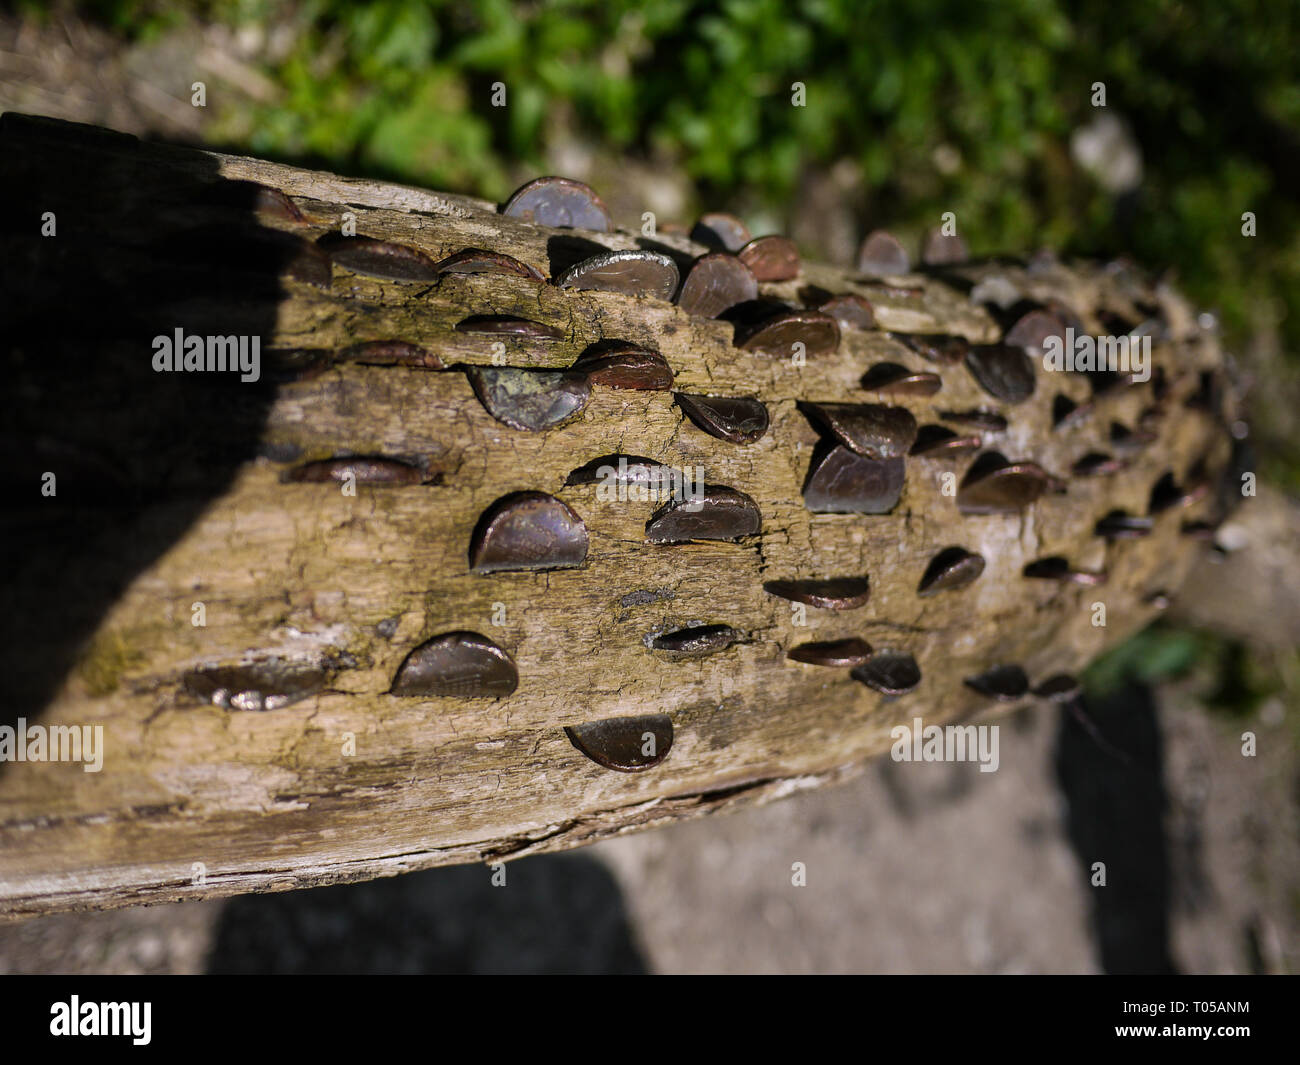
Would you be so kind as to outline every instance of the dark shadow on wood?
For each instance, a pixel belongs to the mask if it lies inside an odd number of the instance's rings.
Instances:
[[[297,236],[259,221],[265,195],[253,185],[221,179],[214,159],[196,152],[154,145],[105,130],[6,113],[0,124],[0,287],[7,308],[0,343],[3,506],[0,537],[7,563],[0,606],[0,674],[6,694],[0,725],[38,717],[69,674],[76,670],[94,695],[104,694],[128,677],[135,650],[124,646],[86,646],[106,614],[136,576],[170,548],[255,454],[275,388],[266,350],[282,293],[280,277],[302,254]],[[154,337],[174,337],[177,328],[187,335],[260,338],[260,379],[242,382],[240,372],[155,372]],[[191,603],[157,603],[160,625],[190,626]],[[221,598],[196,572],[193,600]],[[305,267],[328,280],[328,263],[316,255]],[[47,211],[54,216],[55,235],[41,235]],[[42,493],[52,473],[55,494]]]

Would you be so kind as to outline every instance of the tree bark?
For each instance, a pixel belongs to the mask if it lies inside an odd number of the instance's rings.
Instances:
[[[5,724],[103,726],[103,766],[34,760],[0,763],[0,912],[9,916],[295,888],[561,849],[834,782],[889,748],[894,725],[953,722],[1010,706],[964,683],[998,665],[1021,665],[1032,684],[1075,669],[1149,620],[1204,548],[1194,532],[1222,518],[1234,415],[1217,342],[1174,291],[1126,267],[1001,259],[919,271],[881,283],[807,260],[794,280],[760,284],[762,298],[802,307],[822,294],[857,293],[873,304],[875,329],[843,329],[835,351],[796,362],[739,348],[735,323],[691,316],[664,299],[560,287],[553,280],[567,262],[594,251],[656,247],[685,267],[707,249],[681,235],[553,230],[505,216],[489,202],[207,152],[142,144],[128,137],[7,114],[0,123],[6,292],[15,298],[6,351],[9,581],[3,668],[13,695]],[[1067,307],[1091,333],[1114,333],[1113,316],[1158,322],[1157,381],[1111,386],[1036,366],[1034,395],[1018,404],[992,398],[965,366],[930,363],[893,334],[943,334],[991,345],[1027,306]],[[802,489],[824,433],[801,403],[879,403],[907,408],[919,423],[972,432],[940,413],[980,408],[1006,417],[1006,430],[978,428],[979,451],[908,456],[901,497],[886,515],[810,513]],[[617,339],[658,351],[676,376],[670,392],[594,386],[576,419],[542,432],[515,429],[491,416],[465,369],[503,364],[564,370],[592,345]],[[733,541],[649,542],[647,526],[660,503],[601,499],[597,485],[565,485],[576,468],[616,453],[692,469],[756,502],[762,530]],[[483,573],[471,569],[471,542],[485,510],[521,490],[554,495],[581,517],[590,543],[580,567]],[[518,689],[499,698],[392,694],[402,662],[427,640],[462,630],[491,639],[516,665]],[[484,273],[406,282],[364,276],[321,254],[351,214],[358,234],[415,249],[434,262],[468,247],[506,253],[552,280]],[[184,333],[259,336],[264,379],[252,385],[208,374],[155,373],[152,339]],[[582,753],[565,730],[587,722],[666,714],[674,737],[665,759],[642,772],[615,772]],[[987,452],[1042,466],[1062,487],[1011,513],[964,514],[950,491]],[[839,669],[789,659],[794,646],[851,637],[916,659],[922,680],[910,694],[886,696]],[[759,398],[771,427],[750,445],[713,437],[684,416],[673,393]],[[867,576],[871,595],[857,610],[807,608],[764,590],[765,581]],[[421,483],[295,482],[295,470],[348,455],[397,460]],[[1149,536],[1099,537],[1096,523],[1114,510],[1147,517],[1154,487],[1163,475],[1215,489],[1153,514]],[[965,588],[917,595],[934,556],[952,546],[983,556],[984,571]],[[942,390],[930,397],[865,391],[861,376],[884,362],[941,375]],[[699,625],[731,627],[731,643],[696,658],[654,647],[654,635]],[[513,315],[556,328],[557,340],[457,332],[468,315]],[[444,368],[363,364],[355,349],[368,341],[401,341],[433,354]],[[270,710],[217,705],[210,690],[227,677],[259,679]],[[1100,586],[1025,577],[1025,566],[1053,555],[1109,579]],[[1124,451],[1122,469],[1090,478],[1070,472],[1084,455]],[[56,495],[41,494],[45,473],[56,473]]]

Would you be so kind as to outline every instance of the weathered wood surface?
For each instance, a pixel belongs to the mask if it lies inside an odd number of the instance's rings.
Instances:
[[[451,330],[467,314],[516,314],[560,327],[559,341],[504,340],[507,365],[563,368],[600,339],[633,340],[663,353],[682,392],[760,397],[772,415],[768,433],[748,447],[713,438],[684,420],[670,393],[597,388],[576,421],[543,433],[515,431],[488,415],[461,371],[340,363],[265,392],[265,408],[224,481],[183,514],[172,497],[202,495],[204,446],[179,438],[174,455],[140,456],[172,479],[106,532],[66,493],[44,500],[30,479],[6,528],[75,529],[125,575],[34,715],[39,724],[102,724],[106,758],[98,774],[65,762],[0,765],[0,913],[15,915],[291,888],[555,850],[837,780],[888,747],[895,723],[951,721],[996,707],[962,682],[996,663],[1022,664],[1033,682],[1076,669],[1153,616],[1152,594],[1175,590],[1201,547],[1182,524],[1218,516],[1215,496],[1157,514],[1150,537],[1109,542],[1093,534],[1096,520],[1116,508],[1144,516],[1159,476],[1222,475],[1232,447],[1220,419],[1188,402],[1221,361],[1217,345],[1175,293],[1119,269],[996,261],[890,280],[924,293],[893,295],[846,272],[809,262],[794,282],[762,285],[762,295],[798,304],[807,286],[866,295],[876,307],[877,330],[844,332],[836,352],[802,365],[738,350],[730,323],[688,317],[671,303],[488,274],[403,284],[364,277],[334,265],[328,291],[280,274],[276,292],[234,301],[214,291],[183,253],[227,224],[226,208],[190,194],[214,181],[247,180],[285,191],[306,221],[254,220],[314,241],[354,214],[358,233],[414,246],[436,260],[470,246],[507,252],[551,277],[565,241],[578,237],[613,250],[640,246],[637,232],[565,233],[504,218],[487,202],[16,120],[0,126],[0,171],[7,181],[6,288],[29,314],[9,353],[30,394],[52,393],[89,412],[69,423],[74,455],[114,467],[114,448],[136,431],[139,401],[59,381],[59,361],[32,338],[64,297],[48,289],[58,270],[114,294],[117,274],[180,278],[148,303],[149,320],[78,344],[101,364],[149,368],[149,336],[173,331],[237,333],[264,314],[263,348],[333,351],[367,340],[405,339],[438,354],[445,365],[492,363],[492,340]],[[983,449],[1038,463],[1067,484],[1015,515],[964,516],[942,489],[943,473],[963,475],[973,458],[907,458],[904,495],[889,516],[809,514],[800,492],[818,436],[796,403],[825,400],[899,403],[930,425],[939,409],[1000,409],[1010,427],[983,435]],[[1096,333],[1102,309],[1141,319],[1133,300],[1157,306],[1172,338],[1154,345],[1168,393],[1157,406],[1150,383],[1105,391],[1078,427],[1053,429],[1053,398],[1091,399],[1084,377],[1038,371],[1034,397],[1013,407],[991,399],[964,367],[928,364],[886,331],[998,339],[1003,325],[964,291],[988,276],[1002,276],[1028,301],[1060,300]],[[762,510],[762,532],[739,542],[650,545],[644,531],[655,502],[600,502],[594,486],[564,487],[569,472],[613,452],[704,468],[706,481],[747,492]],[[583,517],[591,547],[580,569],[475,575],[466,558],[473,528],[490,503],[518,489],[553,493]],[[400,663],[421,640],[456,629],[482,633],[516,660],[520,687],[507,698],[404,698],[387,693]],[[265,713],[223,709],[185,694],[187,671],[267,658],[325,664],[330,680],[317,695]],[[571,745],[564,726],[650,712],[670,715],[676,738],[664,763],[639,774],[605,770]],[[888,700],[837,669],[795,664],[784,653],[797,643],[851,636],[914,655],[924,676],[916,692]],[[424,463],[435,483],[397,487],[283,483],[287,468],[350,452]],[[788,602],[763,591],[767,579],[870,575],[871,601],[854,611],[809,610],[800,627]],[[1070,477],[1071,464],[1089,451],[1109,452],[1111,423],[1132,427],[1156,405],[1156,439],[1113,477]],[[743,635],[733,647],[699,660],[671,661],[645,644],[646,633],[693,623],[729,624]],[[986,571],[968,588],[921,599],[916,587],[934,553],[953,544],[984,555]],[[861,374],[880,360],[943,374],[936,396],[884,398],[860,389]],[[1053,554],[1110,577],[1099,589],[1024,578],[1025,564]],[[8,639],[39,663],[49,627],[29,625],[19,604]],[[135,558],[132,545],[158,528],[175,529],[154,557]],[[654,238],[686,259],[705,251],[680,235]],[[59,237],[36,235],[43,209],[58,212]],[[182,234],[180,240],[140,239],[140,226]],[[39,434],[17,409],[7,432]],[[51,444],[31,460],[40,471],[62,452]],[[219,406],[237,390],[203,383]],[[1106,627],[1092,625],[1094,602],[1106,603]],[[204,603],[206,626],[191,625],[194,603]]]

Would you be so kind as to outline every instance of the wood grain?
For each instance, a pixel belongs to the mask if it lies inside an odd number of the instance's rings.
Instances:
[[[1184,521],[1216,517],[1216,497],[1157,515],[1151,537],[1106,543],[1092,528],[1112,508],[1145,515],[1153,483],[1168,470],[1182,483],[1198,461],[1213,479],[1226,468],[1231,444],[1220,420],[1186,403],[1222,357],[1175,291],[1099,265],[1028,265],[1007,259],[897,279],[923,295],[891,295],[840,270],[806,261],[798,280],[760,286],[763,297],[798,303],[807,286],[868,296],[880,328],[844,333],[836,353],[801,365],[737,350],[731,323],[687,317],[671,303],[605,292],[574,292],[505,275],[445,276],[431,283],[382,282],[334,266],[328,291],[282,275],[262,348],[335,352],[367,340],[405,339],[438,354],[447,371],[341,362],[274,391],[253,454],[163,552],[122,587],[39,717],[39,723],[103,725],[106,755],[98,774],[69,762],[0,765],[0,912],[10,916],[302,887],[565,848],[838,781],[890,746],[890,727],[920,717],[932,724],[1001,709],[962,683],[995,663],[1021,663],[1033,682],[1076,668],[1153,617],[1152,592],[1176,589],[1202,546],[1180,532]],[[553,277],[555,249],[577,235],[610,250],[641,246],[638,233],[568,234],[504,218],[487,202],[224,155],[155,146],[5,116],[0,167],[31,176],[78,160],[83,174],[114,153],[180,182],[242,179],[285,191],[306,221],[257,223],[316,241],[353,213],[358,233],[403,243],[437,260],[469,246],[507,253]],[[1080,428],[1053,430],[1053,397],[1090,398],[1082,377],[1038,371],[1034,397],[1012,408],[990,399],[963,366],[936,368],[890,337],[889,331],[998,339],[999,320],[965,293],[988,276],[1002,277],[1028,301],[1060,300],[1097,332],[1101,308],[1132,315],[1135,296],[1158,309],[1172,336],[1154,347],[1168,385],[1155,441],[1111,478],[1071,478],[1070,465],[1089,450],[1108,451],[1111,422],[1132,426],[1153,401],[1151,383],[1105,392]],[[974,458],[908,458],[903,498],[888,516],[809,514],[800,494],[818,434],[796,404],[825,400],[899,403],[930,425],[940,410],[986,407],[1009,417],[1006,433],[985,435],[985,449],[1040,464],[1068,487],[1014,515],[962,516],[941,475],[962,476]],[[770,409],[771,429],[745,447],[711,437],[683,418],[670,393],[597,388],[576,421],[544,433],[517,432],[489,416],[458,366],[491,364],[493,338],[453,331],[470,314],[512,314],[560,327],[559,341],[503,340],[507,365],[564,369],[598,340],[631,340],[663,353],[682,392],[759,397]],[[735,543],[648,544],[644,532],[655,502],[599,500],[595,486],[565,487],[567,474],[592,459],[617,452],[703,469],[706,481],[747,492],[762,510],[762,533]],[[515,490],[550,492],[584,519],[591,547],[580,569],[479,575],[468,569],[469,539],[485,507]],[[457,629],[483,633],[514,657],[521,683],[508,698],[402,698],[387,693],[400,663],[422,640]],[[270,657],[325,667],[325,689],[289,707],[258,713],[203,704],[184,690],[187,671]],[[564,726],[654,712],[671,715],[676,740],[665,762],[644,773],[610,772],[571,745]],[[784,653],[797,643],[853,636],[915,656],[924,677],[915,693],[888,700],[839,670],[789,662]],[[435,473],[432,484],[374,487],[284,483],[290,467],[347,453],[401,458]],[[768,579],[870,575],[871,600],[858,611],[809,610],[801,627],[789,603],[762,590]],[[132,239],[130,192],[76,181],[107,264],[145,254]],[[236,333],[251,303],[232,306],[200,285],[161,302],[155,328]],[[676,661],[647,647],[647,634],[695,623],[732,625],[740,642],[705,659]],[[984,555],[986,570],[969,588],[921,599],[916,588],[932,556],[951,545]],[[862,373],[881,360],[943,375],[937,396],[883,399],[858,387]],[[1025,564],[1052,554],[1110,575],[1102,589],[1023,578]],[[221,220],[218,208],[167,204],[179,227]],[[106,337],[101,358],[148,361],[147,347]],[[86,439],[112,438],[118,415],[106,401]],[[706,250],[678,236],[653,238],[686,260]],[[138,523],[166,522],[171,501],[163,497],[140,510]],[[9,233],[11,261],[35,238]],[[1092,603],[1106,603],[1106,627],[1092,625]],[[204,603],[206,626],[191,625],[194,603]]]

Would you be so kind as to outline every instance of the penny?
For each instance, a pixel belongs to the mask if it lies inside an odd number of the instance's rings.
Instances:
[[[876,652],[865,664],[855,668],[850,672],[853,678],[883,694],[893,696],[904,694],[915,689],[921,681],[921,673],[915,659],[910,654],[888,651]]]
[[[649,542],[662,544],[683,543],[692,540],[735,540],[761,532],[761,515],[757,504],[748,495],[727,487],[705,485],[700,497],[671,501],[656,511],[646,526],[646,537]]]
[[[585,561],[589,542],[586,528],[580,517],[562,501],[542,492],[520,492],[506,496],[492,504],[485,512],[474,531],[469,552],[470,569],[479,573],[524,570],[543,570],[578,567]]]
[[[838,347],[840,336],[839,326],[835,319],[819,311],[797,310],[778,313],[737,331],[737,345],[746,350],[782,358],[790,358],[800,353],[795,344],[803,344],[802,356],[809,357],[830,354]]]
[[[743,397],[717,397],[676,393],[674,399],[694,425],[713,436],[736,444],[750,444],[761,438],[769,428],[769,416],[766,406],[756,399]]]
[[[864,665],[872,655],[872,649],[867,642],[859,638],[853,637],[838,640],[806,643],[795,647],[787,652],[787,658],[806,664],[844,668]]]
[[[875,404],[824,403],[801,403],[799,408],[814,421],[828,430],[843,444],[856,453],[870,459],[889,459],[904,456],[916,441],[917,424],[914,416],[906,408]]]
[[[440,273],[469,274],[498,274],[521,277],[533,281],[545,281],[543,274],[535,268],[508,255],[475,248],[468,248],[448,256],[435,264],[435,270]]]
[[[409,697],[428,696],[451,697],[504,697],[514,692],[518,684],[517,669],[510,655],[488,638],[474,632],[456,631],[436,636],[413,649],[399,667],[390,690],[393,695]]]
[[[706,318],[715,318],[735,305],[756,299],[758,294],[756,279],[748,267],[734,255],[719,252],[704,255],[695,262],[682,285],[676,301],[685,313]]]
[[[859,455],[842,445],[836,445],[815,465],[803,490],[804,506],[816,513],[846,513],[883,514],[893,509],[901,495],[904,478],[904,460],[900,458],[876,460]]]
[[[747,266],[756,280],[762,282],[777,282],[790,280],[798,276],[800,268],[800,259],[796,246],[788,238],[773,235],[756,238],[745,245],[737,254],[742,263]]]
[[[672,387],[673,374],[665,359],[658,353],[629,342],[618,342],[585,352],[574,364],[572,370],[584,373],[590,384],[624,389],[665,391]]]
[[[766,592],[788,600],[822,609],[837,610],[855,609],[865,605],[869,597],[869,580],[865,577],[794,580],[774,580],[765,582],[763,586]]]
[[[874,277],[894,276],[908,273],[910,269],[910,260],[907,253],[895,237],[883,230],[875,230],[867,236],[859,249],[857,267],[860,273]]]
[[[438,273],[435,262],[421,251],[401,244],[362,236],[348,237],[333,234],[321,240],[320,245],[334,263],[356,273],[380,279],[405,282],[434,280]]]
[[[615,718],[566,727],[565,732],[573,746],[591,760],[608,769],[624,772],[637,772],[649,769],[661,763],[669,753],[673,740],[673,726],[670,718],[663,714]]]
[[[969,552],[959,547],[949,547],[935,555],[928,566],[918,586],[918,595],[924,597],[965,587],[975,581],[984,572],[985,560],[981,555]]]
[[[693,240],[710,247],[734,253],[739,252],[752,238],[749,230],[742,220],[731,214],[712,212],[701,216],[692,229],[690,235]]]
[[[555,228],[575,228],[606,232],[613,228],[609,212],[602,201],[590,187],[580,182],[560,177],[548,176],[530,181],[515,191],[501,209],[503,215],[539,225]]]

